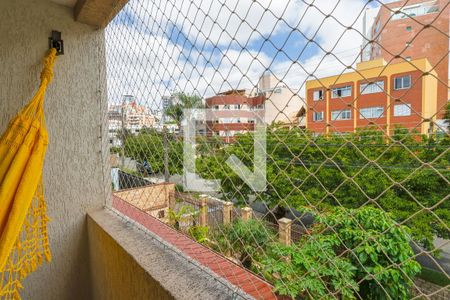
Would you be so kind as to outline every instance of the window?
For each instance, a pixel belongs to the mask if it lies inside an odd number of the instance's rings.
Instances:
[[[408,76],[404,76],[395,78],[394,81],[394,89],[396,90],[401,89],[405,89],[410,88],[411,84],[411,77],[409,74]]]
[[[407,26],[406,29],[407,32],[409,32],[413,29],[412,28],[411,26]]]
[[[405,57],[406,61],[411,61],[411,57],[410,56],[406,56],[408,57]]]
[[[351,118],[351,111],[349,108],[348,110],[344,110],[332,111],[331,114],[331,119],[334,120],[350,120]]]
[[[255,120],[251,119],[250,120],[249,118],[248,123],[253,124],[255,123]]]
[[[410,116],[411,114],[411,105],[409,104],[400,104],[394,106],[394,116]]]
[[[281,93],[281,88],[276,88],[276,90],[275,88],[273,92],[276,93]]]
[[[325,113],[321,112],[314,112],[313,115],[313,121],[322,121],[323,119],[323,114]]]
[[[363,94],[369,94],[383,92],[384,90],[384,81],[380,80],[382,81],[378,81],[370,83],[365,83],[360,85],[360,93]]]
[[[219,106],[218,105],[214,105],[216,106],[213,106],[213,110],[219,110]]]
[[[229,110],[230,109],[230,105],[224,105],[223,108],[225,110]]]
[[[438,6],[437,1],[431,1],[427,3],[422,3],[417,5],[413,5],[401,8],[402,9],[393,9],[393,13],[392,20],[402,19],[415,17],[416,16],[420,16],[440,11]]]
[[[379,19],[376,24],[375,30],[375,34],[379,32],[380,27],[381,23]]]
[[[323,90],[317,90],[313,92],[313,99],[314,101],[323,100]]]
[[[382,107],[370,107],[368,108],[364,108],[360,109],[360,119],[381,118],[379,117],[382,117],[384,113],[384,108]]]
[[[351,86],[345,86],[343,87],[333,88],[332,91],[332,98],[336,98],[345,97],[351,96],[352,90]]]
[[[241,109],[241,105],[240,104],[236,104],[235,106],[234,104],[234,109],[236,110],[240,110]]]

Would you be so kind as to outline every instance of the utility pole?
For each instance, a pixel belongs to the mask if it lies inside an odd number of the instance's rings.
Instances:
[[[165,125],[163,128],[163,138],[164,156],[164,182],[167,183],[168,183],[170,178],[169,169],[169,159],[168,150],[169,152],[168,142],[167,129]]]
[[[122,95],[121,115],[121,164],[122,170],[125,166],[125,142],[126,138],[125,133],[126,129],[125,124],[126,115],[125,114],[125,105],[127,101],[127,99],[130,99],[134,97],[131,95]]]
[[[125,94],[122,98],[121,113],[121,164],[122,170],[124,169],[125,165],[125,135],[124,116],[124,112]]]

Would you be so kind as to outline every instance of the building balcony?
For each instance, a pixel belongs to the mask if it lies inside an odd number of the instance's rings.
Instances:
[[[184,232],[175,229],[168,216],[181,203],[173,200],[180,186],[168,182],[183,181],[168,173],[180,167],[182,145],[179,124],[165,125],[131,137],[143,139],[134,149],[119,133],[122,119],[119,112],[108,114],[108,98],[114,86],[115,75],[107,74],[107,54],[110,49],[105,40],[106,28],[121,9],[128,19],[128,0],[46,0],[40,1],[17,0],[0,2],[0,65],[4,71],[0,73],[0,132],[4,131],[9,122],[37,89],[42,58],[48,50],[48,39],[52,29],[61,31],[66,53],[57,57],[53,80],[46,93],[45,110],[50,143],[46,155],[43,176],[49,221],[48,231],[53,260],[38,267],[36,271],[23,280],[22,299],[106,299],[285,299],[267,278],[229,255],[198,243]],[[300,219],[299,212],[284,206],[291,197],[297,202],[318,197],[321,205],[341,191],[337,185],[322,194],[321,186],[307,190],[301,185],[318,183],[326,168],[333,168],[333,174],[327,177],[327,183],[345,172],[345,179],[358,188],[348,187],[348,192],[361,191],[359,174],[375,177],[378,156],[369,162],[360,157],[361,172],[344,169],[332,159],[341,152],[335,144],[332,152],[312,152],[317,145],[305,130],[304,110],[294,121],[275,128],[276,136],[271,135],[267,142],[284,141],[267,148],[282,159],[268,160],[270,174],[280,187],[281,195],[272,186],[270,192],[280,200],[274,207],[292,214],[293,219]],[[111,142],[120,148],[117,152],[136,151],[136,157],[116,156],[113,163],[125,169],[125,159],[142,166],[143,171],[136,167],[129,173],[143,173],[127,189],[114,190],[116,182],[111,170],[107,117],[116,121],[110,132]],[[220,204],[220,210],[209,209],[198,222],[209,222],[209,217],[215,214],[222,216],[222,225],[228,225],[234,218],[251,219],[252,213],[248,206],[233,211],[231,202],[250,189],[241,182],[234,194]],[[274,215],[267,208],[264,217],[271,218],[275,238],[272,242],[287,246],[302,239],[310,229],[296,230],[299,225]],[[210,98],[208,105],[236,104],[261,105],[266,101],[265,96],[248,97],[230,94]],[[140,85],[141,90],[155,92],[148,78],[156,85],[168,85],[158,71],[147,78],[140,73],[126,72],[119,74]],[[231,123],[227,124],[211,124],[210,131],[253,131],[253,123]],[[227,152],[222,143],[204,138],[204,147],[215,153]],[[163,166],[157,171],[147,169],[144,150],[149,150],[155,166]],[[118,27],[132,24],[139,28],[141,19],[116,20]],[[193,206],[205,208],[199,194],[196,200],[182,200]],[[129,35],[120,36],[122,48],[129,47]],[[428,213],[442,204],[439,199],[426,208]],[[150,55],[154,49],[148,45],[138,56]],[[289,177],[283,177],[289,169],[302,170]],[[309,157],[309,166],[299,160],[306,153]],[[427,293],[433,296],[442,292],[445,296],[449,294],[442,289]],[[439,177],[442,170],[439,165],[431,176]],[[290,263],[290,258],[282,255],[278,261]],[[175,55],[164,47],[164,57]],[[190,85],[195,87],[186,73],[181,72]],[[223,137],[228,144],[234,141],[235,137]],[[432,218],[423,222],[435,221],[441,228],[445,226]],[[341,297],[338,292],[322,296]],[[243,152],[252,161],[251,151]],[[368,202],[379,200],[375,194]],[[428,167],[424,162],[417,169]],[[281,273],[273,272],[275,280]],[[403,183],[398,179],[394,188]],[[242,143],[252,148],[253,143]],[[294,135],[286,131],[293,128]],[[415,154],[415,150],[402,156]],[[199,208],[196,213],[205,212]]]
[[[159,202],[150,207],[138,207],[143,203],[130,201],[131,191],[112,196],[109,166],[108,125],[104,48],[104,30],[96,28],[109,22],[114,11],[112,6],[95,7],[90,4],[96,1],[78,1],[76,12],[77,23],[73,19],[73,8],[61,5],[77,1],[46,1],[32,2],[21,0],[0,3],[1,19],[1,39],[5,43],[0,61],[2,67],[6,69],[12,68],[11,76],[0,75],[2,88],[0,94],[7,104],[0,107],[0,130],[4,131],[9,121],[27,100],[38,85],[38,77],[41,66],[39,62],[48,49],[48,37],[52,29],[61,30],[66,48],[66,54],[58,57],[55,68],[55,77],[47,93],[46,102],[47,120],[52,142],[47,153],[44,173],[48,211],[50,217],[49,232],[53,261],[43,265],[23,282],[24,289],[20,291],[23,299],[245,299],[252,298],[275,299],[272,286],[257,276],[169,227],[158,219],[162,211],[167,216],[166,201],[170,193],[159,196],[145,195]],[[16,33],[11,28],[20,29],[22,41],[27,40],[27,48],[16,37]],[[152,187],[150,193],[164,189],[166,185]],[[128,1],[119,1],[123,5]]]

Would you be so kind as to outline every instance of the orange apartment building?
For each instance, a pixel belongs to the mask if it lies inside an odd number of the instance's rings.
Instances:
[[[369,39],[373,40],[370,47],[370,59],[384,58],[389,63],[396,63],[407,60],[414,60],[423,58],[427,58],[437,74],[438,79],[437,105],[438,111],[438,119],[442,118],[444,112],[443,109],[449,99],[448,81],[449,77],[449,21],[450,5],[448,0],[403,0],[386,4],[381,6],[371,28],[369,35]]]
[[[357,64],[356,71],[335,76],[308,81],[306,85],[306,94],[308,109],[306,126],[309,130],[320,133],[341,132],[352,132],[359,128],[374,126],[384,130],[389,134],[396,125],[411,129],[415,129],[424,134],[441,128],[442,119],[449,96],[449,5],[448,0],[403,0],[381,5],[376,11],[366,39],[362,56],[367,61]]]
[[[226,92],[220,93],[215,96],[205,99],[205,107],[214,111],[215,116],[213,121],[207,121],[207,135],[216,135],[221,137],[226,142],[233,142],[235,134],[242,133],[254,130],[254,125],[255,123],[253,110],[262,110],[266,99],[264,95],[260,95],[252,97],[244,90],[231,90]]]
[[[307,81],[306,86],[306,96],[308,108],[307,115],[307,129],[317,133],[348,132],[353,132],[358,128],[376,127],[383,130],[389,135],[396,126],[400,126],[423,133],[433,130],[433,124],[436,120],[437,100],[437,84],[436,73],[427,59],[420,59],[387,65],[383,59],[368,61],[357,64],[356,71],[339,75]],[[430,74],[422,76],[426,71]]]

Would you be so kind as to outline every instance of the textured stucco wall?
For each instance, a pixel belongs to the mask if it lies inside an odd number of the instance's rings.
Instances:
[[[1,0],[0,5],[0,103],[0,132],[5,129],[8,121],[32,96],[38,85],[42,58],[48,48],[48,38],[52,29],[61,31],[65,46],[65,55],[58,58],[55,69],[55,77],[48,91],[45,106],[50,142],[45,163],[44,178],[50,219],[49,230],[53,261],[49,264],[45,264],[25,280],[23,294],[24,299],[90,299],[90,281],[86,211],[103,205],[108,197],[109,179],[102,166],[107,158],[105,154],[107,141],[101,140],[106,107],[105,92],[104,33],[89,26],[74,22],[71,9],[45,0],[21,0],[7,1]]]
[[[89,243],[91,260],[93,300],[124,300],[151,299],[160,300],[171,299],[190,300],[194,299],[209,300],[243,299],[240,294],[235,293],[235,288],[231,289],[228,285],[221,283],[218,278],[198,268],[176,253],[170,250],[154,239],[147,233],[108,210],[99,210],[94,212],[90,212],[88,218]]]
[[[89,218],[88,223],[89,236],[90,240],[91,256],[93,295],[93,299],[101,300],[122,299],[174,299],[159,283],[146,273],[146,271],[108,234],[93,219]]]

